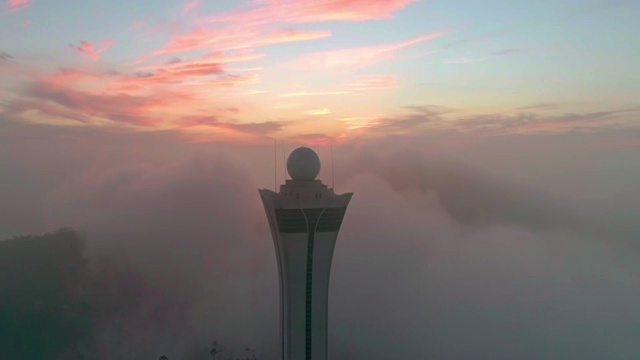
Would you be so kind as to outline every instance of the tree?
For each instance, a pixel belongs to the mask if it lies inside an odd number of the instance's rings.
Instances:
[[[23,236],[0,242],[0,311],[0,359],[55,359],[67,348],[92,339],[92,323],[93,315],[89,299],[78,286],[78,280],[86,264],[83,254],[84,248],[84,241],[71,229],[63,229],[41,236]]]

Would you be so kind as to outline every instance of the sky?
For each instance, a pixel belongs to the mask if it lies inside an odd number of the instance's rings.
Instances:
[[[272,240],[257,190],[285,182],[285,156],[302,144],[317,151],[322,163],[319,178],[339,193],[354,192],[338,240],[332,267],[329,317],[330,353],[333,360],[411,358],[568,359],[638,358],[640,245],[640,73],[636,70],[640,52],[638,1],[357,1],[86,1],[2,0],[0,18],[0,239],[72,226],[86,236],[89,264],[104,255],[133,266],[153,292],[137,298],[140,307],[104,326],[97,339],[103,359],[160,357],[197,359],[213,339],[237,349],[252,346],[263,359],[277,359],[277,269]]]
[[[373,135],[383,127],[384,133],[451,129],[456,131],[498,134],[511,133],[539,133],[637,128],[640,74],[634,70],[640,53],[636,16],[640,6],[634,1],[604,0],[541,2],[519,1],[423,1],[401,0],[367,1],[167,1],[88,1],[63,5],[49,1],[27,0],[5,0],[0,15],[0,69],[2,77],[0,112],[12,122],[45,124],[63,127],[81,126],[146,131],[171,130],[181,133],[190,141],[254,141],[258,138],[305,139],[317,142]],[[400,123],[402,116],[423,114],[424,107],[439,118]]]

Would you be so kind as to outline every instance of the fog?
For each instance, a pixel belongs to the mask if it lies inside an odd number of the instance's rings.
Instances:
[[[637,336],[640,331],[640,255],[638,219],[640,164],[636,146],[619,146],[623,139],[638,139],[638,134],[540,136],[473,139],[463,135],[442,134],[348,142],[334,145],[336,192],[355,192],[342,227],[334,257],[330,293],[330,358],[335,360],[408,358],[567,359],[635,358],[640,352]],[[245,144],[217,143],[193,144],[166,133],[137,134],[97,133],[81,129],[44,137],[39,127],[21,127],[1,142],[0,231],[2,238],[25,233],[38,233],[69,225],[80,230],[88,243],[87,255],[90,260],[106,257],[132,265],[147,284],[138,295],[140,302],[128,315],[103,325],[96,340],[102,359],[167,357],[174,359],[203,359],[214,340],[239,353],[250,346],[262,360],[278,358],[278,283],[274,248],[256,189],[273,187],[273,143]],[[319,147],[323,167],[320,177],[330,184],[329,147]],[[283,181],[281,152],[277,164],[279,182]],[[289,141],[284,144],[288,152],[300,144]]]

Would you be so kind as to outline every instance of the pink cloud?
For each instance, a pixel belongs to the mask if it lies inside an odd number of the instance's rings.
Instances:
[[[236,42],[249,36],[258,34],[255,30],[252,30],[251,34],[242,33],[242,32],[235,33],[221,29],[212,29],[198,28],[200,29],[195,29],[185,34],[181,34],[173,37],[168,44],[153,54],[157,55],[197,50],[205,48],[212,48],[215,46],[217,50],[226,50],[214,45]]]
[[[282,126],[277,123],[239,123],[232,121],[240,112],[238,98],[243,96],[243,91],[229,91],[229,87],[241,86],[258,82],[260,78],[257,73],[247,71],[239,75],[226,73],[222,66],[225,61],[247,59],[260,55],[250,52],[240,52],[230,54],[212,53],[194,61],[175,60],[147,68],[147,72],[138,73],[95,70],[94,66],[78,69],[64,68],[50,73],[35,69],[22,68],[10,61],[0,62],[0,73],[20,71],[19,76],[23,76],[29,83],[14,100],[8,101],[0,112],[4,116],[15,121],[36,122],[53,126],[69,126],[74,125],[127,128],[132,129],[138,128],[180,131],[190,138],[206,132],[213,137],[227,136],[252,138],[277,130]],[[244,100],[242,106],[250,106],[251,102]],[[217,120],[207,123],[206,118]],[[245,118],[248,113],[242,113]]]
[[[107,50],[112,46],[113,42],[112,40],[106,40],[102,42],[101,47],[97,48],[90,42],[86,41],[82,41],[77,45],[70,44],[70,48],[72,48],[78,55],[85,56],[94,61],[99,59],[100,54]]]
[[[26,9],[26,8],[30,2],[30,0],[7,0],[6,5],[9,10],[14,12],[19,11]]]
[[[324,30],[317,31],[288,29],[270,30],[265,25],[279,23],[302,23],[324,21],[361,21],[373,19],[383,19],[391,17],[394,12],[406,6],[416,0],[301,0],[291,1],[258,0],[249,5],[253,8],[246,10],[231,11],[221,15],[205,18],[197,22],[199,26],[188,32],[175,35],[161,48],[150,55],[151,57],[197,50],[212,50],[222,52],[243,49],[254,49],[275,44],[322,39],[331,36],[331,32]],[[191,12],[200,5],[200,0],[190,0],[183,5],[183,13]],[[222,26],[209,27],[212,22]]]
[[[263,38],[257,41],[258,46],[261,46],[279,43],[312,40],[326,38],[331,36],[331,31],[311,31],[295,30],[291,29],[289,30],[280,30],[265,34]]]
[[[162,122],[162,118],[168,114],[185,112],[185,104],[194,103],[197,99],[197,94],[184,88],[173,88],[156,84],[142,83],[135,89],[127,89],[122,85],[130,82],[138,77],[115,72],[102,72],[80,71],[72,69],[64,69],[51,74],[46,74],[37,78],[26,95],[33,100],[44,102],[54,103],[66,110],[76,112],[79,117],[108,119],[114,122],[137,126],[150,127],[159,126]],[[140,83],[145,81],[144,77],[139,79]]]
[[[114,122],[140,126],[152,126],[160,124],[160,119],[153,115],[153,111],[167,108],[172,105],[176,107],[178,102],[184,102],[190,100],[183,95],[178,99],[175,94],[168,96],[157,95],[151,96],[131,96],[133,95],[85,91],[68,87],[64,88],[53,87],[45,83],[36,83],[30,91],[31,96],[44,102],[54,102],[59,108],[75,112],[77,117],[96,118],[104,118]]]
[[[70,69],[63,69],[53,73],[33,74],[33,83],[20,97],[24,100],[10,104],[11,116],[18,118],[29,110],[35,110],[45,116],[63,118],[87,124],[98,124],[108,120],[115,123],[144,127],[157,127],[163,124],[164,119],[180,114],[186,114],[194,110],[184,104],[198,104],[198,92],[186,87],[173,88],[158,82],[151,83],[145,78],[113,72],[95,72]]]
[[[181,118],[178,125],[182,128],[192,128],[196,127],[213,129],[233,133],[245,134],[262,137],[266,135],[280,130],[285,126],[283,123],[275,121],[242,123],[223,121],[214,116],[194,116]]]
[[[237,85],[257,82],[258,78],[256,74],[260,68],[248,69],[243,69],[245,73],[254,73],[243,76],[239,76],[229,75],[225,70],[223,65],[229,63],[252,61],[262,58],[264,54],[257,53],[250,51],[222,52],[214,52],[195,60],[184,60],[176,58],[164,63],[141,67],[137,73],[137,76],[128,78],[124,81],[120,81],[118,85],[123,86],[127,89],[135,89],[150,83],[167,83],[197,85],[201,85],[205,84],[212,85]]]
[[[204,56],[198,61],[202,63],[216,63],[220,64],[242,62],[252,61],[260,59],[265,55],[261,53],[256,53],[250,50],[246,50],[244,51],[226,52],[216,51]]]
[[[165,88],[176,91],[208,93],[212,91],[217,87],[231,87],[255,84],[260,81],[260,76],[256,73],[247,73],[240,75],[226,73],[221,65],[222,64],[190,62],[192,63],[185,63],[179,67],[165,68],[160,68],[156,70],[144,72],[139,72],[134,75],[124,75],[113,81],[108,84],[107,89],[112,92],[125,93],[143,94],[151,92],[160,91]],[[198,87],[207,90],[196,90]]]
[[[222,65],[218,63],[208,63],[190,62],[185,64],[181,64],[177,66],[173,66],[160,68],[153,72],[139,72],[135,82],[154,82],[181,83],[190,77],[216,75],[223,73]]]
[[[318,52],[307,54],[294,61],[294,63],[303,68],[333,70],[342,70],[362,67],[374,64],[378,62],[392,58],[395,52],[414,45],[432,40],[445,34],[444,31],[430,33],[404,42],[376,46],[364,47]]]
[[[258,72],[263,70],[263,68],[261,67],[243,68],[239,68],[236,67],[232,68],[227,68],[226,70],[230,72]]]
[[[231,28],[222,29],[218,28],[204,28],[196,29],[188,33],[176,36],[170,40],[168,44],[161,49],[155,52],[154,55],[168,54],[173,53],[204,49],[213,49],[217,51],[223,51],[256,48],[279,43],[312,40],[324,38],[331,36],[331,32],[327,31],[281,30],[275,31],[268,33],[262,33],[260,29],[244,27],[243,29]]]
[[[188,85],[204,87],[231,87],[248,85],[257,84],[260,80],[260,76],[256,74],[238,75],[228,74],[223,75],[213,79],[208,79],[194,82]]]
[[[222,15],[209,17],[207,20],[211,22],[218,22],[246,24],[263,24],[279,22],[296,23],[305,23],[331,21],[360,21],[390,18],[393,13],[416,1],[414,0],[286,0],[282,1],[270,0],[258,0],[253,3],[254,9],[243,11],[232,11]]]

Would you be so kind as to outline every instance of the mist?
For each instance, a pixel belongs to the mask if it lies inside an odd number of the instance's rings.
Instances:
[[[463,135],[442,134],[439,138],[412,136],[339,144],[334,147],[336,192],[355,192],[339,236],[332,269],[329,315],[329,350],[331,359],[378,359],[401,358],[579,359],[632,358],[640,354],[637,336],[640,331],[639,230],[633,220],[640,212],[636,185],[640,180],[640,166],[636,148],[610,146],[604,159],[587,150],[602,139],[588,136],[509,138],[473,142]],[[106,258],[129,266],[143,284],[127,314],[102,325],[95,340],[99,358],[156,358],[165,353],[170,359],[204,359],[212,340],[240,353],[246,347],[255,348],[260,359],[277,359],[278,310],[277,269],[273,245],[256,189],[273,187],[273,144],[189,144],[168,134],[94,134],[79,130],[71,135],[39,137],[39,127],[31,127],[21,141],[3,141],[0,162],[3,174],[0,231],[4,238],[23,233],[38,233],[68,226],[78,229],[87,241],[86,255],[90,263]],[[329,184],[328,147],[320,147],[321,179]],[[569,157],[548,157],[548,151],[568,148],[583,149]],[[589,167],[597,179],[583,179],[575,175]],[[279,152],[277,167],[279,182],[284,180]],[[609,159],[626,159],[624,170]],[[601,195],[615,188],[610,200]],[[286,143],[289,152],[298,144]]]

